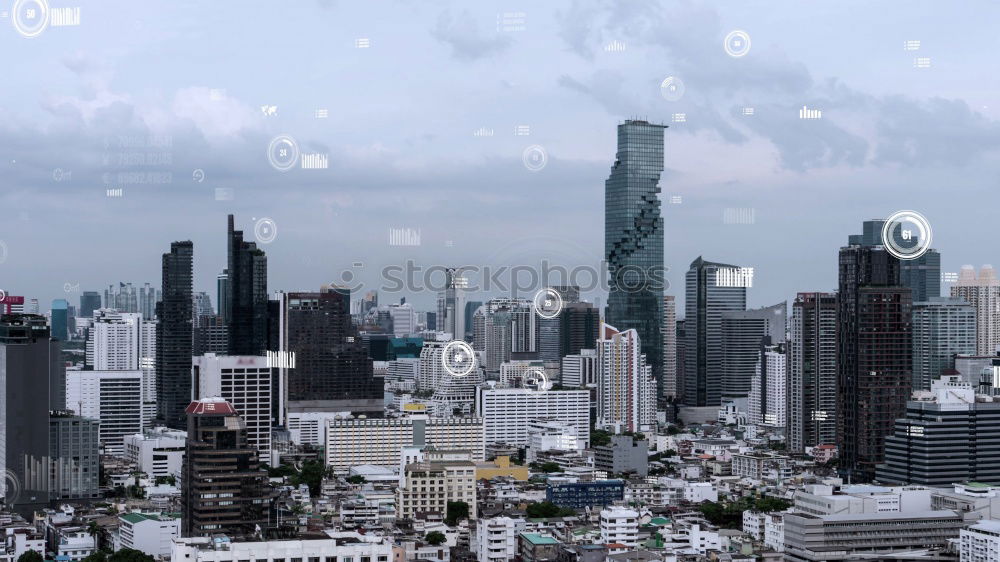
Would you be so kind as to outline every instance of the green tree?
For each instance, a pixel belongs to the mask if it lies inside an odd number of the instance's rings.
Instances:
[[[102,550],[98,550],[83,559],[83,562],[107,562],[107,554]]]
[[[543,502],[529,504],[526,509],[527,516],[530,518],[539,518],[562,517],[576,515],[576,511],[569,508],[562,508],[550,502],[547,501]]]
[[[449,525],[455,525],[459,520],[469,518],[470,510],[468,503],[461,501],[454,502],[452,501],[447,502],[445,523]]]
[[[351,475],[346,480],[347,482],[352,484],[359,485],[365,483],[366,481],[365,477],[360,475]]]
[[[592,448],[593,447],[602,446],[610,444],[611,440],[611,435],[609,432],[602,430],[595,430],[597,429],[591,431],[590,438]]]
[[[792,502],[785,499],[772,496],[768,496],[764,495],[752,501],[752,509],[766,513],[786,510],[792,506]]]
[[[107,562],[155,562],[153,557],[138,550],[128,548],[124,548],[119,550],[108,557]]]
[[[666,432],[669,435],[676,435],[680,433],[680,429],[676,427],[677,426],[671,424],[667,427]]]
[[[311,495],[318,495],[320,491],[323,478],[326,472],[324,464],[317,460],[304,461],[302,469],[299,473],[292,475],[289,480],[293,486],[298,486],[305,483],[309,488]]]
[[[438,546],[445,543],[447,539],[443,533],[439,531],[433,531],[428,533],[425,537],[425,541],[429,544],[433,546]]]
[[[32,550],[29,550],[20,555],[17,562],[44,562],[43,556],[36,551]]]
[[[551,462],[539,463],[532,463],[531,468],[538,470],[544,473],[549,473],[558,472],[562,469],[557,463],[549,461]]]
[[[282,477],[290,477],[297,474],[296,468],[286,464],[282,464],[277,467],[273,467],[267,466],[268,476],[273,478]]]

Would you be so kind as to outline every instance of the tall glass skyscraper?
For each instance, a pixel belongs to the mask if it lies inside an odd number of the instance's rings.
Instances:
[[[663,394],[662,372],[663,340],[661,333],[663,315],[664,269],[663,222],[661,211],[659,179],[664,167],[664,131],[667,126],[638,120],[628,120],[618,126],[618,143],[615,163],[605,184],[605,255],[609,270],[609,292],[606,322],[623,332],[633,328],[637,331],[642,351],[658,384],[658,396]]]
[[[881,221],[865,221],[863,234],[850,236],[848,244],[839,250],[838,329],[838,451],[841,475],[855,482],[869,481],[875,477],[875,467],[884,460],[884,438],[892,433],[896,419],[903,416],[912,390],[912,291],[901,284],[901,261],[888,253],[881,243]]]
[[[746,286],[732,286],[720,277],[720,271],[731,271],[741,269],[737,266],[707,261],[700,256],[690,264],[686,277],[684,363],[683,377],[684,381],[683,403],[692,406],[715,406],[721,404],[723,385],[723,315],[727,312],[741,312],[746,310]]]
[[[162,255],[162,300],[157,304],[156,315],[160,322],[156,334],[156,375],[158,419],[167,426],[176,429],[185,429],[187,421],[185,410],[191,399],[192,317],[193,245],[191,241],[172,242],[170,252]]]
[[[265,351],[267,344],[267,261],[265,253],[257,247],[256,243],[243,241],[243,231],[234,229],[234,215],[228,215],[227,246],[228,252],[227,289],[225,305],[225,316],[228,327],[228,346],[230,355],[260,355]]]

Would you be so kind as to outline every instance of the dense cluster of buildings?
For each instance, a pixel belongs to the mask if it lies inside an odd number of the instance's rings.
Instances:
[[[100,551],[134,549],[156,559],[196,562],[610,561],[763,560],[1000,560],[1000,283],[991,268],[965,269],[942,298],[940,254],[932,249],[913,260],[901,259],[883,247],[883,220],[867,220],[839,251],[836,291],[801,291],[789,302],[748,309],[754,268],[696,258],[686,272],[683,309],[666,292],[659,179],[664,166],[663,125],[630,120],[618,126],[618,152],[606,184],[605,254],[610,282],[606,309],[582,299],[580,288],[567,283],[538,288],[544,299],[481,295],[469,291],[461,268],[447,268],[435,311],[420,311],[408,302],[379,303],[379,294],[326,285],[315,291],[268,291],[267,254],[227,220],[227,262],[218,277],[216,300],[193,289],[194,243],[174,242],[163,256],[161,288],[124,283],[81,294],[79,308],[59,299],[47,316],[24,308],[25,298],[6,294],[0,322],[0,465],[5,510],[0,516],[3,561],[34,550],[53,560],[81,561]]]

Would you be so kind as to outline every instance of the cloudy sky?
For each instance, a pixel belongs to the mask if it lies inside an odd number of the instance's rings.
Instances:
[[[312,289],[351,274],[375,288],[382,268],[411,258],[418,266],[551,264],[599,266],[603,248],[603,185],[614,159],[616,123],[634,116],[668,124],[663,192],[669,292],[682,296],[683,272],[696,256],[755,267],[751,306],[769,305],[805,290],[832,290],[836,284],[836,251],[864,220],[911,208],[929,218],[945,271],[994,261],[1000,182],[1000,79],[996,33],[1000,4],[991,0],[869,2],[580,0],[536,2],[450,1],[188,2],[49,0],[50,8],[80,7],[80,26],[51,26],[33,39],[20,36],[7,13],[0,26],[4,78],[0,97],[0,290],[48,302],[121,281],[160,283],[160,256],[173,240],[194,240],[196,289],[212,293],[225,260],[225,214],[232,212],[249,235],[260,218],[272,218],[278,236],[267,245],[270,289]],[[302,153],[328,153],[328,169],[278,171],[268,162],[267,146],[280,133],[294,137]],[[748,32],[753,47],[740,59],[726,55],[724,37],[736,29]],[[389,228],[420,229],[420,247],[390,247]],[[528,145],[544,146],[549,162],[540,172],[527,169],[521,155]],[[668,75],[682,79],[686,91],[678,101],[666,101],[658,88]],[[753,225],[723,224],[725,208],[754,208]],[[799,120],[802,105],[822,110],[820,120]],[[407,295],[420,307],[430,307],[434,295],[426,292]],[[135,171],[160,183],[119,183]],[[216,200],[216,188],[231,190],[232,200]],[[930,58],[929,68],[913,68],[916,57]],[[514,135],[518,125],[530,126],[530,136]],[[916,52],[903,49],[909,39],[921,42]],[[123,197],[108,198],[106,189],[118,187]]]

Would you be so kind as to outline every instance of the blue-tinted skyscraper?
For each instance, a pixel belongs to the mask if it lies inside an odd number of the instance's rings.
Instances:
[[[606,321],[621,331],[635,329],[638,333],[642,351],[658,383],[658,393],[662,393],[662,327],[664,280],[663,220],[661,216],[659,179],[664,167],[664,131],[667,126],[634,120],[618,125],[618,142],[616,159],[605,185],[605,254],[609,270],[609,292]]]
[[[69,317],[68,312],[69,304],[67,300],[63,299],[53,299],[51,307],[51,337],[61,341],[66,341],[68,338],[68,327]]]
[[[726,271],[738,271],[740,267],[732,265],[706,261],[700,256],[690,264],[686,277],[684,363],[683,371],[684,387],[682,402],[687,405],[700,407],[720,405],[723,392],[724,370],[723,315],[729,312],[741,312],[746,310],[747,288],[725,282]]]

